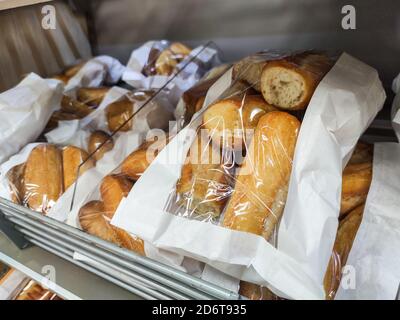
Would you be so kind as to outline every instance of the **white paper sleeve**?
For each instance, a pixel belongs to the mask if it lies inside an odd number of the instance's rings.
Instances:
[[[52,112],[56,110],[60,104],[62,87],[61,82],[56,80],[44,79],[33,73],[31,73],[15,87],[0,94],[0,163],[2,163],[12,155],[16,153],[29,142],[34,142],[42,132],[51,116]]]
[[[342,277],[342,281],[335,299],[366,300],[394,300],[400,286],[400,191],[400,145],[396,143],[376,143],[374,148],[373,177],[364,210],[363,217],[346,264],[347,272]]]
[[[151,242],[155,245],[202,261],[232,276],[267,287],[280,296],[296,299],[324,299],[325,295],[322,283],[334,242],[337,228],[337,218],[339,213],[341,180],[342,170],[360,136],[383,105],[385,94],[376,70],[344,53],[317,88],[307,110],[299,135],[294,159],[288,198],[283,220],[280,227],[278,249],[275,248],[263,238],[253,234],[230,230],[213,224],[189,219],[170,214],[165,209],[170,193],[180,176],[181,168],[192,140],[188,127],[180,132],[159,155],[132,189],[125,202],[119,207],[112,221],[113,224]],[[196,129],[200,122],[193,121],[189,127]],[[222,78],[215,85],[221,85]]]

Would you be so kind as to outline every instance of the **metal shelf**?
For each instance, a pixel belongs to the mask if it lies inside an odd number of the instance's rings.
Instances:
[[[0,232],[0,260],[10,266],[18,270],[39,283],[49,283],[47,282],[42,282],[46,279],[43,273],[47,266],[53,267],[56,273],[54,282],[50,282],[51,289],[58,295],[65,299],[71,300],[90,299],[107,299],[132,300],[141,299],[140,297],[100,277],[37,246],[33,246],[22,250],[18,249],[5,235]]]
[[[73,277],[69,280],[57,282],[58,289],[64,297],[89,299],[96,298],[97,291],[102,291],[95,281],[85,280],[87,274],[92,273],[101,278],[118,286],[132,294],[126,298],[163,299],[240,299],[239,295],[210,283],[140,255],[107,242],[21,206],[0,198],[0,209],[12,226],[8,230],[9,238],[12,233],[18,234],[31,243],[41,248],[34,247],[22,250],[8,253],[6,249],[0,248],[1,253],[0,258],[11,265],[8,260],[16,260],[11,257],[32,253],[28,256],[39,265],[35,270],[35,274],[27,274],[32,278],[39,281],[44,278],[40,274],[40,264],[48,264],[46,258],[41,256],[35,256],[39,251],[41,255],[47,254],[57,261],[63,261],[64,265],[56,268],[62,273],[62,277]],[[74,287],[70,291],[67,283],[75,281],[75,273],[83,272],[82,278],[78,281],[83,288],[90,287],[95,291],[84,294],[77,294]],[[24,272],[23,267],[29,261],[28,257],[16,268]],[[121,299],[109,289],[109,298]],[[30,271],[25,269],[25,273],[31,273]]]

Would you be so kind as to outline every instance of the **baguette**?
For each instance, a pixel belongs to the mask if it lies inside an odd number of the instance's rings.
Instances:
[[[240,284],[239,294],[251,300],[277,300],[277,298],[268,288],[257,285],[249,282],[241,281]]]
[[[145,255],[144,248],[144,242],[139,238],[130,236],[127,232],[110,224],[110,213],[106,212],[103,201],[91,201],[80,209],[78,216],[81,227],[85,232],[98,237],[106,241],[111,242],[117,245],[136,252],[142,255]]]
[[[117,209],[119,204],[123,197],[126,197],[129,193],[133,185],[133,183],[126,177],[122,175],[113,174],[105,177],[102,181],[100,187],[100,193],[103,200],[106,213],[111,219]]]
[[[23,190],[24,196],[23,203],[27,205],[30,209],[46,214],[62,194],[63,190],[62,156],[60,151],[56,146],[49,144],[41,144],[32,150],[26,162],[23,183]]]
[[[129,155],[123,162],[121,166],[121,173],[126,176],[135,181],[139,179],[144,172],[162,149],[168,141],[168,137],[167,139],[162,139],[159,141],[146,141],[136,150]]]
[[[90,135],[88,143],[88,148],[89,154],[93,154],[94,161],[98,161],[103,158],[104,154],[113,149],[114,145],[114,143],[112,137],[106,133],[98,130],[99,131],[95,131]]]
[[[162,51],[155,62],[155,69],[157,74],[160,75],[168,76],[172,74],[176,67],[184,58],[190,54],[191,49],[179,42],[176,42],[171,44],[168,48]]]
[[[131,130],[133,123],[133,102],[128,99],[129,98],[124,98],[124,99],[114,102],[107,106],[106,111],[106,115],[107,119],[108,127],[111,132],[120,131],[127,131]]]
[[[46,132],[58,127],[58,122],[61,121],[73,120],[80,119],[80,118],[77,114],[71,113],[66,112],[62,110],[56,110],[52,115],[49,120],[46,126],[45,130]]]
[[[61,110],[67,113],[71,113],[76,115],[77,117],[81,118],[85,117],[94,111],[89,106],[84,103],[74,100],[69,97],[65,95],[64,94],[61,103]]]
[[[241,150],[246,140],[246,135],[252,132],[255,128],[261,116],[269,112],[276,110],[276,108],[266,103],[262,97],[258,96],[245,95],[242,97],[235,97],[221,100],[207,108],[203,115],[203,124],[206,129],[213,134],[212,138],[217,140],[224,147],[228,147]]]
[[[108,87],[99,87],[95,88],[87,87],[82,87],[84,88],[79,88],[77,91],[77,100],[90,106],[96,107],[100,105],[105,96],[108,92],[110,88]]]
[[[7,180],[8,178],[11,194],[11,198],[13,202],[18,204],[22,204],[23,200],[23,187],[24,183],[23,183],[25,167],[25,163],[23,163],[13,167],[7,174]]]
[[[269,240],[282,213],[282,208],[286,198],[287,188],[291,171],[293,157],[300,123],[295,117],[285,112],[273,111],[261,117],[258,123],[247,155],[236,179],[236,185],[224,214],[223,226],[232,229],[262,235],[265,239]],[[274,211],[274,207],[280,209]]]
[[[185,211],[189,215],[201,220],[213,220],[218,219],[230,194],[231,188],[227,179],[228,173],[224,164],[221,164],[221,154],[220,150],[214,147],[209,138],[202,138],[199,133],[190,149],[184,165],[181,170],[181,175],[176,185],[177,202]]]
[[[332,66],[332,62],[326,55],[312,51],[307,51],[287,56],[282,56],[265,53],[260,53],[246,58],[238,62],[234,67],[233,74],[234,78],[244,80],[254,87],[257,91],[261,92],[266,102],[279,108],[290,110],[300,110],[305,108],[308,104],[317,86],[322,79]]]
[[[354,209],[340,222],[337,233],[332,254],[324,279],[324,285],[327,299],[334,299],[336,293],[339,287],[341,278],[342,268],[346,265],[347,259],[349,254],[358,230],[361,223],[364,209],[364,204]]]
[[[340,215],[342,216],[361,204],[365,202],[367,197],[370,186],[372,179],[372,162],[367,162],[363,163],[356,163],[350,164],[346,166],[343,172],[342,183],[342,189],[341,202]]]
[[[88,153],[80,148],[73,146],[67,146],[62,150],[63,166],[64,190],[66,190],[75,182],[77,178],[78,168],[83,161],[88,160],[80,167],[79,174],[80,176],[85,172],[94,166],[94,159],[88,159]]]

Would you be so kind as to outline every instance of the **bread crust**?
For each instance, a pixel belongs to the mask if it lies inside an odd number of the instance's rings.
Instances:
[[[88,115],[93,112],[93,109],[91,108],[87,105],[83,103],[73,99],[65,95],[63,95],[61,103],[61,110],[67,113],[70,113],[74,114],[80,118],[86,117]]]
[[[191,49],[179,42],[176,42],[171,44],[168,48],[162,51],[158,57],[155,63],[155,69],[157,74],[167,76],[171,75],[174,71],[176,67],[186,56],[190,54]]]
[[[272,211],[276,201],[281,202],[286,200],[286,194],[282,195],[287,189],[292,166],[292,162],[299,129],[301,124],[295,117],[285,112],[273,111],[261,117],[256,128],[254,136],[244,162],[237,175],[235,188],[229,201],[224,214],[223,226],[232,229],[261,235],[269,240],[280,218],[281,212]]]
[[[111,132],[114,132],[118,130],[124,132],[128,131],[132,129],[133,121],[133,102],[126,98],[121,100],[114,102],[107,106],[106,111],[106,115],[107,119],[108,127]]]
[[[135,237],[133,237],[123,230],[119,228],[115,227],[110,224],[110,213],[106,212],[103,201],[91,201],[84,205],[80,210],[78,216],[80,224],[83,230],[88,233],[127,249],[134,251],[142,255],[145,255],[144,247],[144,243],[142,239]]]
[[[351,249],[358,230],[361,223],[364,209],[364,204],[354,209],[340,222],[337,233],[332,254],[324,279],[324,284],[326,295],[326,299],[334,299],[336,293],[340,284],[342,268],[346,265],[347,259]]]
[[[27,205],[31,209],[46,214],[62,194],[63,192],[63,183],[62,156],[61,152],[56,146],[49,144],[41,144],[34,148],[31,152],[26,162],[23,181],[24,199],[23,203]]]
[[[95,161],[98,161],[103,158],[104,154],[113,149],[114,145],[113,139],[110,135],[103,131],[97,130],[92,133],[89,138],[88,145],[88,150],[89,154],[93,154],[92,158],[93,157]],[[101,145],[103,146],[101,148],[97,150]]]
[[[344,168],[342,179],[342,189],[341,202],[340,215],[342,216],[361,204],[365,202],[367,197],[370,186],[372,179],[372,162],[367,162],[363,163],[351,163]]]
[[[246,137],[250,134],[252,137],[252,132],[256,127],[259,120],[262,116],[269,112],[278,110],[276,108],[266,103],[261,96],[244,95],[221,100],[208,107],[203,116],[203,124],[206,129],[213,133],[213,139],[218,139],[222,146],[225,148],[241,149],[246,141]]]
[[[13,167],[7,174],[7,178],[9,182],[9,185],[11,194],[11,198],[14,203],[21,204],[23,203],[23,190],[24,182],[23,184],[24,179],[25,163],[23,163]]]
[[[198,134],[193,143],[181,171],[181,175],[176,185],[177,202],[185,211],[185,215],[193,217],[202,220],[214,220],[219,217],[232,190],[227,179],[229,173],[226,167],[231,167],[222,163],[221,154],[220,150],[213,146],[211,140]]]
[[[75,182],[77,178],[78,168],[86,159],[87,161],[80,167],[79,174],[80,176],[85,172],[94,166],[95,164],[93,159],[88,159],[88,153],[84,150],[74,146],[68,146],[63,148],[62,152],[63,164],[63,170],[64,190],[66,190]]]
[[[77,90],[77,100],[90,106],[96,107],[100,105],[105,96],[108,92],[110,88],[108,87],[98,87],[94,88],[88,87],[82,87]]]
[[[276,300],[277,298],[268,288],[259,286],[259,285],[244,281],[241,281],[240,284],[239,294],[251,300]]]
[[[150,165],[151,163],[166,144],[169,138],[158,141],[146,141],[136,150],[131,153],[123,162],[121,166],[121,173],[126,176],[135,181],[139,179],[144,172]]]
[[[105,212],[111,219],[119,205],[119,204],[123,197],[127,197],[134,183],[125,176],[116,174],[112,174],[105,177],[102,181],[100,187],[100,193],[104,203]]]

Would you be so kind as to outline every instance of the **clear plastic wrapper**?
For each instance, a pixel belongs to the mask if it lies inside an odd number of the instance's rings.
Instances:
[[[190,124],[177,135],[159,155],[118,208],[112,220],[112,224],[137,235],[161,248],[196,258],[238,279],[266,287],[279,296],[297,299],[324,299],[323,279],[335,238],[340,208],[341,173],[353,150],[359,137],[383,105],[385,95],[376,71],[344,53],[336,63],[320,52],[308,51],[291,54],[261,53],[237,63],[212,86],[205,97],[203,109],[195,115]],[[316,144],[324,146],[324,152],[315,152]],[[150,189],[156,181],[160,181],[158,189]],[[320,212],[318,219],[309,215]]]
[[[17,152],[28,143],[35,141],[43,130],[52,113],[60,103],[62,87],[58,81],[43,79],[32,73],[28,75],[16,86],[7,91],[0,94],[0,110],[1,114],[0,123],[0,164],[7,160],[11,156]]]
[[[147,42],[139,48],[133,51],[127,65],[127,67],[122,77],[123,81],[136,88],[145,89],[157,89],[162,87],[168,83],[169,98],[174,105],[177,103],[183,92],[191,87],[210,69],[220,63],[218,49],[212,44],[208,44],[192,49],[181,43],[163,40],[159,41],[151,41]]]

